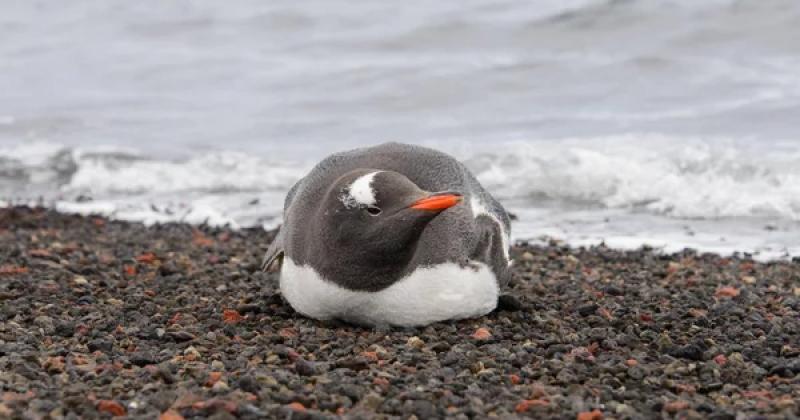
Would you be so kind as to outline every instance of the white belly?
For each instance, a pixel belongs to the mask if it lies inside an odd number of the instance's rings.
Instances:
[[[377,292],[352,291],[325,280],[310,266],[298,266],[288,258],[284,258],[280,279],[280,287],[284,296],[295,310],[309,317],[319,319],[339,319],[361,324],[382,325],[417,326],[450,319],[460,319],[482,316],[492,311],[496,306],[499,292],[496,279],[489,267],[481,263],[476,263],[474,268],[464,268],[456,264],[450,263],[419,269],[389,287]]]

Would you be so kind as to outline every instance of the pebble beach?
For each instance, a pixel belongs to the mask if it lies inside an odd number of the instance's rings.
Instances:
[[[645,248],[633,251],[519,243],[513,248],[514,277],[497,311],[483,318],[436,324],[422,328],[366,328],[307,319],[294,312],[280,296],[277,274],[260,271],[260,260],[274,233],[259,228],[227,229],[172,223],[150,226],[92,216],[67,215],[44,209],[12,207],[0,209],[0,418],[106,418],[114,416],[147,419],[366,418],[569,418],[578,420],[660,418],[795,418],[800,414],[800,261],[755,262],[745,254],[725,257],[690,250],[668,255]]]

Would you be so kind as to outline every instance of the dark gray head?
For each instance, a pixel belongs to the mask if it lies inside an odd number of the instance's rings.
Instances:
[[[352,290],[379,290],[390,285],[404,274],[408,264],[414,254],[418,240],[425,227],[441,212],[460,203],[463,195],[456,192],[429,192],[421,189],[404,175],[396,172],[371,169],[359,169],[347,173],[336,180],[326,192],[314,221],[317,241],[309,244],[309,261],[328,279]]]

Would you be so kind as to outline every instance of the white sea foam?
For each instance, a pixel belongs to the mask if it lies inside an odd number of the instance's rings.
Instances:
[[[686,218],[753,217],[772,217],[800,221],[800,144],[790,142],[752,148],[721,139],[702,140],[649,135],[627,135],[618,137],[517,143],[496,154],[486,154],[472,158],[468,162],[484,185],[500,197],[519,199],[529,198],[531,206],[542,201],[563,201],[607,208],[624,208]]]
[[[221,152],[202,155],[183,161],[145,160],[121,160],[105,155],[80,154],[78,169],[64,188],[68,191],[87,189],[111,193],[159,193],[181,191],[211,191],[218,190],[229,191],[285,189],[287,185],[299,178],[301,167],[289,166],[246,154],[231,152]]]
[[[233,227],[261,224],[267,227],[274,227],[279,223],[285,191],[308,169],[302,164],[276,161],[234,152],[223,152],[203,154],[184,160],[160,160],[146,157],[134,149],[104,146],[73,150],[59,144],[39,142],[0,149],[0,175],[11,174],[5,182],[0,182],[0,194],[4,205],[17,204],[35,204],[40,197],[44,203],[52,203],[60,211],[82,214],[101,214],[119,219],[154,224],[174,221],[197,224],[226,225]]]
[[[520,217],[513,227],[514,239],[551,236],[579,246],[603,242],[622,249],[647,244],[669,251],[690,247],[722,253],[745,251],[767,258],[800,255],[800,144],[775,142],[755,153],[745,145],[722,139],[681,138],[656,135],[632,135],[601,138],[545,140],[510,143],[491,152],[467,148],[451,148],[472,169],[484,186]],[[61,211],[85,214],[102,214],[123,220],[140,221],[149,224],[175,221],[198,224],[275,227],[280,223],[285,193],[314,163],[281,161],[226,151],[201,154],[182,160],[157,160],[135,151],[104,148],[73,150],[53,144],[40,144],[4,150],[6,160],[0,171],[13,167],[20,173],[32,173],[41,187],[36,190]],[[24,194],[31,180],[5,185],[5,203],[31,203],[36,197]]]
[[[0,146],[0,156],[6,159],[18,161],[19,164],[30,167],[35,166],[42,166],[58,152],[64,147],[56,143],[41,141],[35,141],[33,142],[23,142],[17,143],[7,146]]]

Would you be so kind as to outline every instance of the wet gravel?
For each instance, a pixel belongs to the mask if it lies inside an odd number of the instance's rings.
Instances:
[[[258,265],[272,234],[255,228],[234,231],[173,224],[151,227],[94,217],[66,216],[42,209],[0,209],[0,418],[88,418],[126,415],[131,418],[357,418],[456,418],[513,417],[593,419],[606,418],[792,418],[800,414],[800,262],[757,263],[743,256],[728,258],[688,251],[667,256],[648,250],[622,252],[600,247],[585,249],[520,244],[512,251],[517,262],[510,292],[496,312],[482,319],[445,323],[414,329],[365,329],[334,322],[319,322],[300,317],[281,299],[274,274],[261,273]]]

